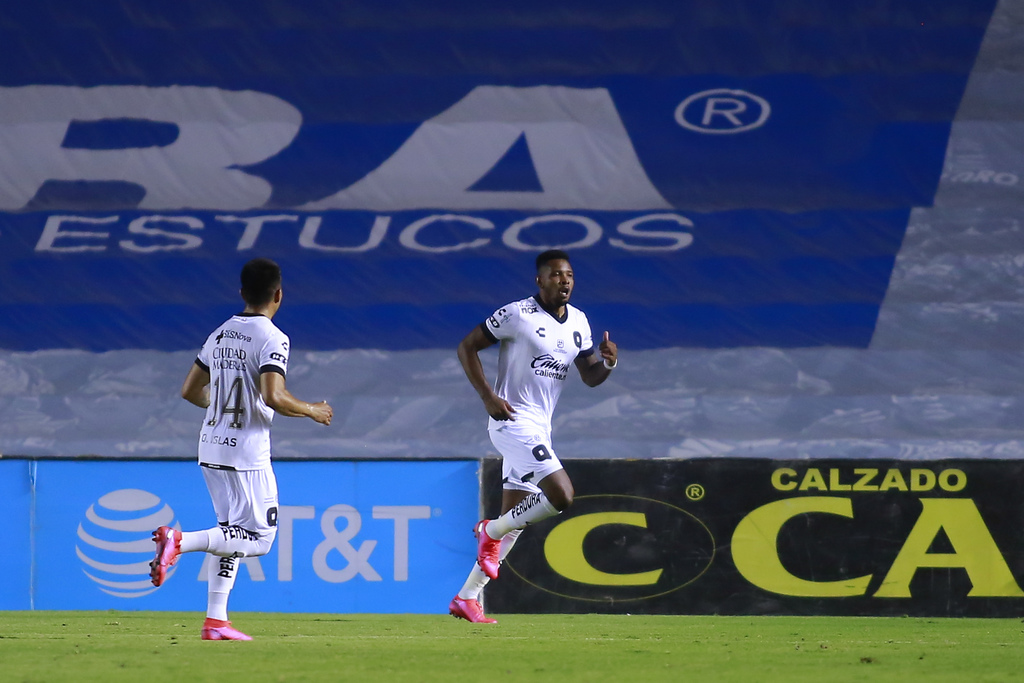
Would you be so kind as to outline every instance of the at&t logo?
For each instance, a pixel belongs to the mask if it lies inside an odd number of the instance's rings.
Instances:
[[[85,511],[85,519],[78,525],[76,553],[85,566],[83,571],[104,593],[123,598],[138,598],[157,590],[150,584],[149,573],[155,547],[151,535],[153,530],[162,525],[172,526],[180,531],[180,523],[175,522],[174,511],[153,494],[139,489],[122,489],[105,494]],[[169,578],[178,567],[174,567],[168,573]]]

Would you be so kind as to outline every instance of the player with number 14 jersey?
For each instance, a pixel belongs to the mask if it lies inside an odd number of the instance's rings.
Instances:
[[[330,425],[334,411],[326,401],[313,404],[295,398],[285,386],[290,340],[272,321],[283,300],[281,268],[270,259],[256,258],[243,265],[240,277],[244,310],[228,319],[210,334],[188,372],[181,388],[181,398],[206,411],[199,435],[198,460],[217,519],[217,526],[189,532],[163,524],[152,533],[156,546],[150,574],[153,586],[161,587],[171,575],[181,553],[202,552],[215,556],[206,564],[207,615],[200,632],[202,640],[252,640],[249,636],[234,628],[228,618],[227,603],[236,578],[239,558],[258,557],[269,552],[276,536],[279,506],[277,484],[271,461],[270,429],[275,412],[290,417],[307,417],[322,425]]]
[[[260,374],[274,372],[286,377],[289,352],[289,338],[264,315],[240,313],[233,316],[210,334],[198,355],[197,363],[211,375],[210,402],[200,433],[198,453],[200,462],[206,465],[228,467],[238,470],[259,469],[270,463],[271,453],[270,430],[275,411],[263,400],[260,390]]]

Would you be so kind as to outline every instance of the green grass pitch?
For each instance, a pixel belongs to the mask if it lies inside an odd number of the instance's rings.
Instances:
[[[385,681],[389,682],[472,681],[609,681],[639,683],[650,681],[741,681],[747,683],[779,681],[1010,681],[1024,678],[1024,628],[1017,619],[969,619],[592,615],[497,615],[498,625],[475,625],[443,615],[373,615],[233,613],[233,623],[256,639],[251,642],[203,642],[199,637],[202,614],[171,612],[35,612],[0,612],[0,679],[6,683],[143,681],[147,683],[209,681]]]

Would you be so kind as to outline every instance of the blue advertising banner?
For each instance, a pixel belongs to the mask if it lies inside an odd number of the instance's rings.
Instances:
[[[0,575],[3,579],[0,583],[0,609],[28,609],[32,608],[31,589],[34,552],[30,532],[35,511],[32,494],[35,484],[36,464],[33,460],[0,461],[0,505],[3,511],[4,529],[2,536],[3,546],[0,552]]]
[[[471,529],[478,516],[477,462],[470,461],[445,462],[331,462],[279,463],[275,466],[280,492],[278,535],[269,555],[243,559],[231,601],[231,609],[287,612],[392,613],[442,613],[476,557]],[[6,552],[19,559],[12,575],[32,581],[31,597],[25,582],[11,581],[0,595],[0,609],[78,609],[205,610],[207,553],[183,554],[164,586],[156,590],[148,581],[149,562],[153,555],[152,530],[163,523],[186,530],[209,528],[217,523],[197,464],[180,462],[45,461],[37,463],[34,535],[5,540]],[[28,494],[3,499],[5,519],[25,520]],[[26,487],[25,476],[4,476],[2,486]],[[25,460],[2,464],[8,469],[29,467]]]
[[[298,348],[448,349],[496,307],[532,293],[532,256],[550,246],[570,250],[580,280],[578,300],[598,329],[612,329],[629,348],[835,345],[863,348],[869,343],[911,209],[934,201],[949,129],[996,0],[899,0],[885,6],[750,0],[696,7],[671,1],[518,3],[513,10],[453,1],[415,5],[372,2],[247,3],[243,11],[185,2],[139,9],[133,2],[87,9],[69,0],[12,8],[0,26],[0,147],[0,268],[4,273],[0,348],[23,350],[54,348],[186,350],[237,307],[237,272],[249,257],[270,255],[285,266],[287,301],[280,320]]]

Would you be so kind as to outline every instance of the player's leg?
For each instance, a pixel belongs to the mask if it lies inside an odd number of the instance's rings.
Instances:
[[[520,482],[519,490],[525,491],[526,495],[512,505],[497,518],[489,521],[479,529],[492,539],[499,540],[509,532],[558,514],[572,503],[573,487],[550,443],[549,435],[503,428],[491,432],[492,442],[503,447],[503,469],[507,467],[509,474],[505,480]]]
[[[228,599],[237,575],[238,561],[232,557],[210,556],[207,568],[208,593],[207,619],[228,622],[227,609]]]
[[[277,491],[272,470],[268,470],[270,479],[261,486],[268,492],[257,494],[268,499],[256,502],[257,510],[249,503],[250,485],[242,481],[238,475],[255,476],[250,473],[201,467],[219,523],[217,527],[189,532],[166,526],[159,527],[153,534],[156,550],[154,559],[151,563],[151,581],[156,586],[162,585],[166,578],[167,570],[175,564],[180,554],[190,552],[207,552],[224,557],[244,557],[264,555],[270,550],[276,533]],[[258,479],[267,480],[268,474],[255,475]]]
[[[158,587],[165,581],[168,568],[175,564],[179,555],[188,552],[209,552],[213,539],[209,529],[189,532],[166,526],[162,526],[153,532],[153,539],[156,544],[155,558],[151,563],[151,582]],[[227,524],[229,509],[229,493],[228,472],[200,467],[210,495],[216,518],[223,525]]]
[[[483,589],[490,581],[477,560],[470,571],[465,583],[449,605],[449,613],[470,622],[481,624],[497,624],[497,621],[484,615],[479,599]],[[509,468],[507,462],[502,460],[502,512],[506,513],[537,488],[518,480]],[[503,563],[519,537],[520,529],[516,529],[502,537],[498,552],[498,562]]]
[[[450,614],[477,623],[496,623],[496,620],[490,619],[485,616],[479,601],[480,595],[490,579],[481,568],[479,563],[475,562],[462,588],[448,606]],[[506,512],[528,495],[528,491],[504,488],[502,495],[502,513]],[[499,563],[503,563],[520,535],[521,530],[514,530],[503,537],[500,542],[499,551]]]
[[[268,467],[260,470],[240,471],[228,471],[203,468],[220,524],[216,527],[199,532],[193,537],[189,532],[182,533],[182,551],[187,552],[186,548],[206,551],[222,557],[252,557],[264,555],[269,551],[276,535],[277,515],[277,483],[272,469]],[[195,538],[195,547],[189,543]]]
[[[202,631],[202,638],[208,640],[251,640],[249,636],[231,627],[227,611],[228,598],[234,585],[238,567],[237,558],[267,554],[276,535],[278,496],[276,479],[270,467],[259,470],[235,472],[223,479],[228,482],[227,493],[228,506],[227,523],[218,527],[220,535],[215,537],[210,552],[217,556],[208,569],[208,608]]]
[[[504,486],[527,493],[494,520],[482,520],[475,529],[478,541],[478,561],[484,573],[492,579],[497,578],[500,561],[500,541],[508,533],[557,514],[561,509],[553,504],[545,491],[538,486],[537,482],[543,483],[563,508],[572,503],[571,484],[550,444],[550,434],[507,426],[503,426],[490,432],[492,442],[503,456]]]

